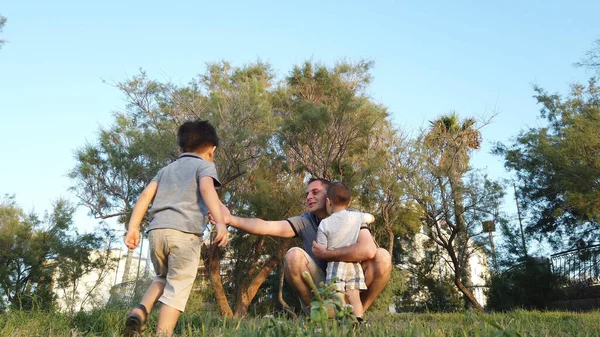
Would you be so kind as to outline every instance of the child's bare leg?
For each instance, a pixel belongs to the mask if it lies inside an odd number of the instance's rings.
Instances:
[[[165,284],[161,282],[153,281],[147,290],[140,302],[140,304],[144,304],[149,314],[153,307],[158,300],[162,294],[165,286]],[[143,312],[142,309],[136,307],[136,308],[132,309],[130,313],[136,314],[141,317],[146,318],[146,313]]]
[[[343,306],[346,302],[345,301],[345,296],[343,292],[339,291],[339,286],[338,289],[338,293],[337,291],[335,295],[341,302]],[[335,317],[335,310],[333,307],[329,307],[328,315],[330,319]]]
[[[360,299],[360,291],[357,289],[349,289],[345,291],[347,296],[349,304],[353,306],[353,314],[357,317],[362,317],[364,312],[361,300]]]
[[[160,307],[156,336],[165,336],[169,337],[172,335],[174,328],[181,313],[180,311],[170,306],[163,303],[164,304]]]

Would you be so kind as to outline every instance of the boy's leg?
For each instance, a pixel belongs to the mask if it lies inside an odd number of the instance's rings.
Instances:
[[[165,283],[157,281],[153,281],[147,290],[140,302],[140,304],[144,305],[149,313],[151,312],[153,307],[158,300],[162,294],[164,289]],[[146,315],[147,313],[143,312],[142,309],[136,307],[131,310],[131,314],[136,314],[141,317],[147,318]]]
[[[136,307],[130,311],[130,315],[136,315],[141,318],[143,322],[141,329],[144,330],[148,314],[152,311],[153,307],[162,295],[164,290],[166,279],[167,270],[166,261],[166,255],[162,234],[163,230],[154,230],[149,232],[148,238],[150,245],[150,256],[154,269],[156,275],[139,303],[145,307],[147,312],[140,308]],[[131,326],[127,327],[127,320],[126,323],[126,331],[133,331],[138,329]]]
[[[180,311],[168,305],[164,304],[160,307],[157,329],[157,336],[163,336],[170,337],[172,334],[179,317],[181,313]]]
[[[363,308],[363,312],[367,310],[388,283],[390,279],[392,267],[391,256],[388,251],[382,248],[378,248],[375,257],[371,260],[363,261],[362,266],[364,271],[365,281],[368,289],[360,294]]]
[[[184,233],[176,230],[164,229],[164,241],[167,245],[168,251],[167,261],[168,271],[166,275],[166,284],[159,300],[162,304],[160,311],[156,332],[158,336],[171,336],[181,312],[184,311],[196,277],[200,258],[201,237],[192,234]]]
[[[353,306],[353,314],[358,317],[362,317],[364,312],[362,303],[360,297],[360,291],[357,289],[348,289],[347,288],[346,293],[348,299],[348,303]]]

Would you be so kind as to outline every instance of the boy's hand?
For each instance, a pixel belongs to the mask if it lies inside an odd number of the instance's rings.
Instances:
[[[228,233],[226,225],[222,224],[219,224],[215,225],[217,232],[213,242],[218,244],[219,247],[223,247],[227,245],[228,241]]]
[[[129,230],[124,238],[124,242],[126,246],[130,249],[134,249],[139,245],[140,239],[140,234],[139,230]]]
[[[327,253],[328,251],[326,246],[322,245],[316,242],[318,241],[313,241],[312,247],[312,251],[315,257],[322,260],[327,260]]]

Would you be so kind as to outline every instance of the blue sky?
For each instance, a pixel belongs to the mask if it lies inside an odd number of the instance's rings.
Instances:
[[[493,110],[500,113],[483,131],[484,147],[474,157],[473,166],[486,169],[491,177],[507,177],[500,158],[489,155],[490,143],[509,140],[525,127],[541,125],[532,87],[535,83],[553,92],[566,93],[570,83],[585,81],[592,73],[572,67],[600,36],[600,1],[575,1],[429,2],[420,4],[399,2],[333,1],[272,2],[252,1],[182,1],[175,3],[145,1],[53,2],[24,0],[3,2],[0,12],[8,21],[0,38],[8,41],[0,51],[0,138],[2,161],[0,172],[0,194],[15,194],[17,203],[28,211],[42,212],[51,208],[51,201],[61,196],[77,201],[67,190],[71,183],[65,174],[74,166],[73,151],[97,137],[98,128],[110,124],[113,111],[123,110],[125,103],[119,91],[105,82],[120,81],[136,74],[141,67],[153,78],[183,84],[205,70],[205,63],[223,59],[239,66],[259,59],[269,62],[280,75],[285,75],[294,65],[310,59],[330,65],[342,58],[353,60],[364,58],[375,61],[374,78],[370,91],[374,100],[387,106],[395,122],[413,133],[441,114],[455,109],[462,117],[489,115]],[[88,218],[83,208],[78,212],[77,221],[81,228],[91,229],[97,221]],[[506,208],[511,211],[512,194],[508,195]]]

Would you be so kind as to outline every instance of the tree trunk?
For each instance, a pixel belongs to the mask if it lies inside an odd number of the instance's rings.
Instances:
[[[214,289],[215,297],[219,310],[222,316],[232,317],[233,313],[229,305],[221,279],[220,272],[220,248],[213,244],[210,248],[210,252],[205,264],[210,276],[210,279]]]
[[[133,256],[133,253],[134,251],[130,249],[128,249],[127,256],[125,264],[122,278],[121,282],[126,282],[130,280],[129,276],[130,272],[130,268]]]
[[[278,292],[278,300],[281,305],[286,312],[289,313],[294,321],[297,317],[297,316],[292,309],[283,298],[283,288],[284,284],[285,274],[283,270],[283,263],[281,263],[280,265],[281,273],[280,271],[280,276]]]
[[[389,220],[389,210],[392,206],[390,202],[389,201],[383,206],[382,211],[382,215],[386,232],[388,235],[388,251],[390,254],[390,256],[393,256],[393,252],[395,237],[393,232],[392,225]]]
[[[483,307],[482,307],[474,296],[469,290],[469,289],[464,286],[461,280],[459,272],[455,272],[455,275],[454,282],[457,287],[469,301],[479,312],[483,313],[484,311]]]
[[[235,317],[242,317],[246,315],[250,304],[262,284],[268,276],[278,264],[278,256],[272,256],[263,266],[260,270],[245,289],[241,289],[238,296],[236,305],[235,310]]]

